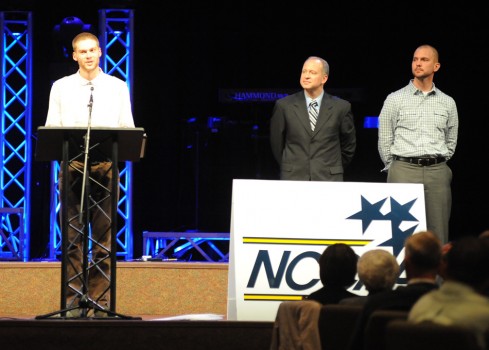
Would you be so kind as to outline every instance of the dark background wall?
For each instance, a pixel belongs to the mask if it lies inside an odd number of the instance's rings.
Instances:
[[[295,8],[282,2],[235,1],[224,3],[197,1],[163,2],[135,1],[111,1],[3,0],[0,10],[31,10],[34,16],[34,115],[33,128],[44,124],[51,81],[61,75],[61,59],[53,42],[52,29],[66,17],[76,16],[86,23],[97,25],[99,8],[131,8],[135,10],[133,108],[136,125],[145,128],[149,141],[146,157],[134,165],[134,257],[141,255],[142,231],[199,230],[205,232],[229,232],[232,178],[277,179],[277,168],[268,148],[268,122],[273,106],[271,102],[229,103],[218,100],[221,89],[300,89],[299,78],[303,62],[310,55],[322,55],[330,64],[331,70],[326,89],[351,101],[357,124],[358,150],[352,165],[347,171],[347,181],[385,182],[385,175],[380,173],[382,166],[377,149],[377,129],[363,129],[363,118],[368,115],[378,115],[387,94],[406,85],[411,77],[410,63],[415,47],[428,42],[439,49],[441,69],[435,78],[436,86],[456,99],[460,120],[459,143],[454,157],[449,163],[453,171],[453,207],[451,223],[451,238],[469,234],[476,234],[489,227],[487,216],[488,181],[485,164],[489,152],[487,137],[488,124],[485,84],[488,77],[485,58],[487,12],[467,2],[451,5],[441,1],[419,3],[407,2],[314,2],[298,3]],[[35,164],[33,169],[31,258],[43,256],[49,239],[49,164]],[[210,116],[221,118],[214,133],[207,125]]]

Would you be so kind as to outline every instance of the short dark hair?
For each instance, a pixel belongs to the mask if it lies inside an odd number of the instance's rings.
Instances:
[[[354,250],[349,245],[342,243],[336,243],[326,247],[319,260],[320,276],[321,281],[324,286],[330,286],[334,285],[338,286],[347,287],[351,286],[355,281],[355,277],[357,269],[357,265],[358,257]]]
[[[481,288],[489,279],[489,240],[472,236],[465,236],[453,242],[451,249],[447,252],[447,277],[449,278],[469,285],[476,289]]]

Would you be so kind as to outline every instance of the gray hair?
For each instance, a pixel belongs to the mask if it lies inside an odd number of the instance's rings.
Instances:
[[[361,282],[363,282],[368,292],[389,289],[393,289],[400,271],[400,267],[394,255],[387,251],[382,249],[374,249],[366,252],[359,258],[357,265],[358,276]]]

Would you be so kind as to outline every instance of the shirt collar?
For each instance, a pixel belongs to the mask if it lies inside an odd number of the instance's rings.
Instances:
[[[408,285],[422,283],[436,284],[436,280],[431,278],[411,278],[407,283]]]
[[[84,78],[80,75],[80,71],[78,70],[76,74],[78,80],[81,86],[89,85],[97,85],[97,82],[99,82],[101,78],[102,75],[104,74],[100,67],[99,68],[99,74],[94,79],[90,80],[88,80]]]
[[[409,86],[411,91],[413,95],[423,94],[423,92],[416,87],[413,82],[414,79],[411,79],[410,82]],[[434,81],[432,84],[432,88],[427,94],[427,95],[436,94],[437,89],[436,88]]]
[[[321,104],[321,102],[324,94],[324,90],[319,96],[314,99],[314,100],[316,100],[318,104],[318,108]],[[306,104],[308,107],[310,103],[313,99],[311,98],[304,92],[304,93],[306,100]]]

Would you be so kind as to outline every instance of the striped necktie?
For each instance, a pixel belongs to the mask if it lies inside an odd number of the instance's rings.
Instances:
[[[318,113],[318,108],[317,110],[318,104],[316,100],[312,100],[309,105],[309,116],[311,127],[312,130],[314,131],[316,124]]]

